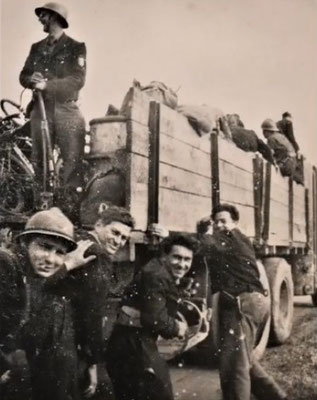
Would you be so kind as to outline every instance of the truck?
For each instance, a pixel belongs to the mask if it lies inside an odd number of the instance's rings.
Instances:
[[[137,87],[131,87],[125,97],[119,114],[106,116],[90,120],[89,149],[85,157],[86,181],[80,208],[80,224],[82,229],[89,229],[94,223],[97,210],[104,205],[111,204],[126,207],[135,218],[136,225],[128,245],[118,256],[117,265],[122,266],[121,287],[131,278],[135,261],[146,243],[146,228],[152,222],[160,223],[172,232],[195,233],[197,221],[209,214],[215,205],[225,202],[235,205],[240,213],[240,227],[253,243],[263,284],[269,290],[271,299],[271,315],[264,329],[256,350],[259,357],[263,354],[268,341],[275,344],[283,344],[291,334],[293,318],[293,295],[311,295],[314,305],[317,305],[317,170],[308,161],[304,160],[304,184],[298,184],[290,178],[282,176],[276,168],[257,153],[242,151],[222,133],[219,124],[207,135],[200,137],[183,115],[150,96]],[[217,296],[210,296],[207,265],[193,265],[196,295],[187,301],[181,315],[190,322],[191,334],[185,340],[159,341],[161,351],[168,359],[196,345],[204,346],[212,341],[215,349],[217,342]],[[17,221],[12,214],[0,216],[1,225],[7,225]],[[210,323],[207,315],[210,301],[213,312]],[[118,295],[113,304],[118,304]],[[111,312],[115,316],[115,306]],[[111,328],[108,323],[107,334]]]

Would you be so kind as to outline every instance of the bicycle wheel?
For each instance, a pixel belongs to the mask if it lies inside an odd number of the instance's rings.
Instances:
[[[15,155],[11,154],[7,151],[0,151],[0,212],[19,213],[26,212],[32,209],[33,203],[33,189],[34,177],[27,169],[21,161]]]

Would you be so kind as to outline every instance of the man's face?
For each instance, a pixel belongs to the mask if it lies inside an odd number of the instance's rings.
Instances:
[[[31,264],[35,273],[36,274],[44,278],[47,278],[55,274],[56,271],[63,265],[66,253],[67,253],[67,245],[57,238],[43,235],[33,238],[27,246],[27,250]]]
[[[227,211],[221,211],[216,214],[214,218],[214,231],[218,232],[221,231],[230,231],[236,227],[237,225],[237,221],[232,220],[231,214]]]
[[[180,245],[173,245],[170,252],[167,254],[166,259],[167,265],[171,273],[176,280],[180,279],[184,277],[186,273],[190,270],[192,264],[193,256],[193,251],[187,248]]]
[[[266,139],[270,137],[274,132],[272,131],[267,130],[263,130],[263,135]]]
[[[120,222],[113,221],[109,224],[105,225],[100,221],[98,221],[95,226],[95,231],[101,243],[104,247],[106,251],[109,255],[114,255],[118,250],[124,246],[129,238],[131,231],[131,227]]]
[[[43,31],[47,33],[49,33],[50,29],[50,25],[52,18],[52,13],[51,13],[48,11],[42,10],[39,15],[38,17],[40,22],[42,23],[43,27]]]

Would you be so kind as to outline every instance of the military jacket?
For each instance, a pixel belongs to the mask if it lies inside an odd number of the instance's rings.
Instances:
[[[78,99],[79,90],[84,86],[86,73],[86,47],[84,43],[80,43],[69,37],[64,33],[53,46],[49,44],[48,37],[32,45],[30,52],[23,68],[20,74],[20,83],[26,88],[33,88],[30,81],[31,77],[34,72],[40,72],[46,81],[47,85],[46,89],[42,92],[45,102],[53,103],[57,102],[62,103]]]

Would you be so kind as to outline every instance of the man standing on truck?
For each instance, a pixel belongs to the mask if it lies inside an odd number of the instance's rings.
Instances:
[[[82,184],[82,160],[84,152],[85,121],[77,105],[79,91],[84,86],[86,73],[86,44],[75,41],[64,33],[64,29],[68,28],[68,22],[67,11],[64,5],[53,2],[49,2],[43,6],[35,9],[35,13],[43,27],[43,31],[48,34],[46,38],[32,45],[30,52],[20,75],[20,83],[26,88],[33,89],[33,99],[30,113],[32,138],[32,161],[35,169],[36,191],[36,202],[41,191],[43,178],[43,152],[42,123],[43,119],[37,95],[39,91],[43,96],[51,142],[53,147],[56,143],[60,149],[63,162],[63,171],[62,182],[67,192],[63,195],[74,205],[72,199],[76,199]]]
[[[288,139],[293,146],[295,150],[296,154],[298,154],[299,150],[299,146],[295,138],[294,133],[293,127],[292,116],[289,112],[284,112],[282,115],[282,120],[278,121],[277,123],[277,127],[282,134]]]
[[[251,242],[237,227],[239,219],[239,212],[234,206],[227,204],[221,204],[213,208],[211,217],[214,222],[214,235],[205,235],[202,239],[202,248],[199,252],[206,257],[210,272],[211,285],[213,294],[219,292],[219,362],[221,386],[224,400],[250,400],[251,392],[260,400],[278,400],[287,399],[286,395],[273,379],[263,369],[252,353],[258,339],[269,315],[269,308],[270,304],[268,294],[261,284],[254,251]]]
[[[156,342],[159,335],[164,338],[183,337],[187,330],[187,324],[177,319],[176,314],[181,295],[179,285],[180,281],[190,269],[194,254],[197,248],[197,240],[183,235],[172,235],[163,242],[163,256],[153,259],[140,269],[132,282],[126,290],[116,324],[109,340],[106,359],[108,372],[111,379],[116,400],[173,400],[172,387],[167,364],[159,355]]]

